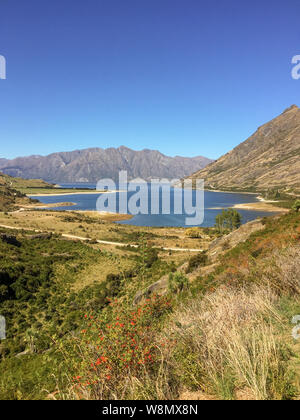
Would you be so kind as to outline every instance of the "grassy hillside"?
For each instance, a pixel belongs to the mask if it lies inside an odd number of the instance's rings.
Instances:
[[[30,204],[31,200],[27,199],[24,193],[29,187],[34,188],[53,188],[53,185],[48,184],[41,180],[24,180],[20,178],[14,178],[4,174],[0,173],[0,211],[10,211],[17,210],[18,206]]]
[[[15,178],[7,175],[0,172],[0,211],[11,211],[16,210],[20,207],[36,203],[36,202],[26,197],[28,195],[52,195],[82,193],[90,193],[91,191],[87,189],[71,189],[56,188],[54,185],[38,179],[30,179],[28,180],[20,178]]]
[[[28,233],[19,233],[15,240],[8,237],[9,232],[4,231],[0,243],[0,274],[1,278],[0,311],[8,320],[8,339],[1,342],[0,383],[0,397],[5,398],[96,399],[115,398],[168,399],[185,398],[208,399],[294,399],[300,397],[299,355],[299,343],[291,337],[292,317],[300,314],[300,213],[292,212],[283,216],[264,220],[263,225],[246,240],[231,248],[232,239],[224,238],[218,255],[214,255],[215,246],[208,250],[206,258],[195,258],[180,268],[147,246],[144,239],[140,239],[140,249],[128,251],[123,254],[104,251],[93,245],[64,241],[57,237],[31,239]],[[136,307],[132,303],[137,293],[177,269],[161,296],[151,293],[151,287]],[[113,268],[106,278],[98,283],[96,274],[109,265]],[[84,277],[92,274],[95,281],[84,282]]]
[[[0,172],[0,185],[4,185],[11,188],[19,190],[19,189],[32,188],[54,188],[54,185],[39,179],[27,179],[11,177],[11,176],[4,174]]]
[[[1,229],[0,236],[0,314],[7,319],[7,339],[0,342],[0,398],[9,399],[46,398],[45,389],[55,390],[56,380],[62,380],[64,375],[54,379],[49,376],[56,364],[62,361],[61,355],[57,353],[56,343],[63,344],[66,337],[80,329],[84,313],[88,311],[101,312],[108,304],[107,298],[116,296],[123,293],[124,282],[130,281],[138,275],[141,259],[147,268],[143,276],[143,281],[148,282],[170,271],[174,265],[157,258],[157,253],[144,248],[141,257],[139,252],[120,253],[117,249],[115,253],[102,250],[96,245],[88,245],[78,242],[62,240],[58,235],[41,237],[33,232],[21,232],[14,236],[9,230]],[[129,288],[133,294],[137,290],[133,283]]]

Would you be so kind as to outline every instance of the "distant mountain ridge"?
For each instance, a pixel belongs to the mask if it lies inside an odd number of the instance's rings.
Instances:
[[[287,109],[280,115],[269,122],[258,128],[256,132],[249,138],[231,151],[209,165],[204,169],[196,172],[187,178],[196,179],[204,179],[207,188],[227,190],[264,191],[270,189],[276,189],[284,191],[300,192],[300,110],[296,104]]]
[[[173,157],[166,156],[158,151],[146,149],[141,151],[135,151],[124,146],[105,149],[99,148],[92,148],[67,152],[54,153],[47,156],[36,156],[20,157],[12,160],[0,159],[0,171],[14,177],[41,179],[46,181],[58,183],[62,182],[96,182],[102,178],[110,178],[118,181],[118,175],[120,170],[127,170],[129,179],[140,178],[148,180],[151,178],[166,178],[171,179],[184,177],[195,171],[203,168],[213,160],[200,156],[190,158],[177,156]]]

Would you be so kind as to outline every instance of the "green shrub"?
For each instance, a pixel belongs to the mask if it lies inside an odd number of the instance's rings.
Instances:
[[[190,273],[200,266],[202,267],[208,264],[208,257],[205,251],[200,253],[192,256],[189,261],[188,266],[186,269],[186,274]]]
[[[188,279],[183,273],[179,272],[174,272],[176,273],[170,273],[169,275],[168,286],[168,290],[172,293],[176,293],[180,292],[188,287]]]
[[[300,208],[300,200],[296,200],[292,207],[292,210],[296,212],[299,212]]]

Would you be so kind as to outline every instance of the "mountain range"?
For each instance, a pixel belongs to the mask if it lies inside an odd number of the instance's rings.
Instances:
[[[105,149],[99,148],[92,148],[68,152],[54,153],[47,156],[42,156],[36,155],[25,157],[21,157],[11,160],[0,158],[0,170],[4,173],[14,177],[41,179],[50,182],[58,183],[95,182],[103,178],[110,178],[118,181],[119,170],[127,170],[128,174],[128,179],[140,178],[148,180],[152,178],[166,178],[171,179],[184,177],[198,170],[203,168],[212,161],[210,159],[200,156],[190,158],[177,156],[173,157],[166,156],[158,151],[146,149],[141,151],[135,151],[123,146],[122,147]]]
[[[207,188],[227,190],[264,191],[270,189],[277,189],[283,191],[300,192],[300,110],[297,105],[293,105],[276,118],[258,128],[256,132],[249,138],[231,151],[210,164],[202,170],[200,170],[188,177],[192,179],[204,179]]]
[[[92,148],[68,152],[54,153],[47,156],[36,155],[25,157],[21,157],[11,160],[0,158],[0,170],[6,174],[27,179],[42,179],[49,182],[57,183],[96,182],[102,178],[111,178],[118,181],[119,170],[127,170],[129,179],[140,178],[148,180],[152,178],[166,178],[170,179],[179,178],[204,179],[207,188],[224,190],[249,191],[264,191],[270,189],[277,189],[283,191],[300,192],[300,110],[297,105],[293,105],[271,121],[259,127],[253,135],[229,152],[215,161],[199,156],[191,158],[178,156],[172,157],[167,156],[155,150],[134,151],[124,146],[117,148]]]

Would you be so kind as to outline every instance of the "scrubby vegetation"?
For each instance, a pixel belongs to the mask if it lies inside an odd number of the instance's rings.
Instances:
[[[296,399],[300,396],[299,375],[300,361],[297,351],[300,344],[292,338],[292,317],[300,313],[300,212],[292,211],[285,215],[265,219],[263,229],[252,234],[249,239],[232,248],[226,246],[217,260],[211,261],[209,252],[196,254],[188,260],[185,274],[149,244],[150,237],[138,236],[139,248],[124,254],[104,252],[95,245],[65,241],[58,236],[47,239],[29,239],[29,233],[19,233],[14,244],[0,238],[0,313],[7,318],[7,339],[0,342],[0,397],[7,399],[41,398],[46,399],[173,399],[190,397],[204,399]],[[80,287],[80,283],[90,266],[104,270],[109,260],[116,270],[108,273],[104,281],[92,281]],[[133,305],[135,295],[163,277],[167,276],[166,287],[145,296],[137,305]],[[131,260],[130,268],[123,264]],[[3,230],[4,235],[12,234]]]
[[[54,391],[56,380],[49,379],[49,373],[54,371],[47,365],[50,359],[52,368],[60,361],[61,356],[57,351],[55,343],[63,343],[68,335],[80,330],[83,313],[93,311],[102,312],[108,305],[108,298],[121,297],[127,289],[134,294],[138,287],[132,279],[137,278],[141,281],[141,275],[145,283],[170,271],[172,267],[158,258],[157,250],[149,248],[142,243],[137,255],[128,256],[125,261],[131,260],[132,269],[124,269],[124,257],[108,253],[79,242],[71,242],[55,237],[41,238],[26,232],[14,236],[9,232],[3,231],[0,237],[0,314],[5,317],[7,325],[7,339],[0,342],[0,398],[38,398],[45,397],[44,387]],[[91,266],[100,269],[110,263],[115,270],[107,275],[105,280],[100,282],[96,280],[84,287],[80,286],[81,278]],[[132,281],[131,285],[126,284]]]
[[[203,252],[196,254],[189,259],[188,265],[186,269],[186,274],[190,273],[200,266],[205,266],[208,262],[208,256],[205,250]]]
[[[16,210],[16,206],[18,202],[22,201],[23,198],[24,200],[24,197],[19,191],[9,188],[4,185],[0,185],[0,210],[3,211],[9,211]]]
[[[292,210],[296,211],[294,212],[299,212],[300,208],[300,200],[296,200],[293,205],[292,208]]]
[[[174,272],[176,273],[170,273],[169,276],[168,285],[168,289],[170,293],[176,293],[174,294],[181,292],[188,287],[188,279],[183,273],[179,272]]]

